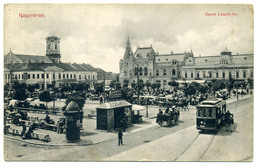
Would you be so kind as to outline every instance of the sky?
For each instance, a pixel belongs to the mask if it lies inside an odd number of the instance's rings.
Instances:
[[[61,40],[60,47],[62,62],[79,63],[88,63],[95,67],[101,68],[107,71],[119,73],[119,61],[123,58],[127,36],[129,35],[133,52],[135,52],[138,45],[141,47],[148,47],[152,45],[155,51],[161,54],[176,53],[181,53],[192,50],[195,56],[210,56],[219,55],[226,47],[234,54],[240,54],[253,53],[254,29],[253,7],[248,5],[152,5],[97,5],[93,4],[83,5],[5,5],[4,12],[4,55],[11,51],[16,54],[41,55],[45,55],[46,51],[46,43],[45,38],[48,36],[58,36]],[[22,18],[18,14],[34,14],[44,14],[44,17]],[[235,13],[235,16],[218,16],[218,13]],[[206,16],[207,11],[209,13],[216,13],[216,16]]]

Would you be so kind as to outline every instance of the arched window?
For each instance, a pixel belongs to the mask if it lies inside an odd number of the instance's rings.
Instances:
[[[172,69],[172,75],[176,75],[176,73],[175,69]]]
[[[163,74],[164,76],[168,73],[166,73],[166,69],[163,70]]]
[[[143,75],[143,70],[141,66],[139,69],[139,74],[142,75]]]
[[[127,76],[127,71],[125,69],[124,74],[124,76]]]
[[[144,75],[148,75],[148,68],[146,66],[144,69]]]
[[[156,70],[156,76],[159,76],[159,70]]]

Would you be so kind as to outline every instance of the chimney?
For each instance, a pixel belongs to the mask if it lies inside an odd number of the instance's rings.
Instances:
[[[171,51],[172,56],[173,55],[173,51]]]
[[[157,52],[157,55],[159,55],[159,52]]]
[[[201,57],[201,54],[199,54],[199,57]]]

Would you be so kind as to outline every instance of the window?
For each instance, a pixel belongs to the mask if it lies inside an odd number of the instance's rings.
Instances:
[[[239,78],[239,72],[237,70],[236,74],[236,77]]]
[[[167,83],[167,81],[165,79],[163,82],[163,85],[166,85]]]
[[[168,61],[168,58],[166,58],[166,61]]]
[[[207,59],[205,59],[205,62],[207,62]]]
[[[200,77],[198,72],[197,74],[197,78],[199,78]]]
[[[163,74],[164,76],[168,73],[166,73],[166,69],[163,70]]]
[[[24,79],[24,74],[22,74],[22,79]],[[6,79],[7,79],[7,78],[6,77]]]
[[[212,109],[210,107],[209,111],[209,115],[207,116],[212,117]]]
[[[216,78],[220,77],[219,76],[219,73],[217,71],[216,73]]]
[[[55,50],[57,50],[57,44],[55,44]]]
[[[49,74],[46,75],[47,79],[49,78]]]
[[[42,74],[42,78],[44,79],[44,74]]]
[[[32,78],[35,79],[35,74],[33,74]]]
[[[69,74],[67,74],[67,79],[69,79]]]
[[[74,74],[74,79],[76,79],[76,74]]]
[[[172,69],[172,75],[175,75],[176,73],[175,69]]]
[[[206,109],[204,108],[202,108],[202,117],[206,117]]]
[[[246,78],[246,71],[244,71],[243,74],[243,78]]]
[[[18,76],[18,79],[20,79],[20,73]]]
[[[212,74],[213,73],[209,72],[209,78],[212,78]]]
[[[93,79],[94,81],[95,77],[93,74]]]
[[[37,73],[37,79],[41,78],[40,77],[39,73],[38,75]]]
[[[144,75],[148,75],[148,68],[146,66],[144,69]]]
[[[201,112],[200,114],[201,108],[198,108],[197,113],[199,118],[201,116]]]
[[[193,73],[191,73],[191,78],[193,78]]]
[[[55,79],[55,74],[53,74],[53,79]]]
[[[185,71],[185,78],[187,78],[187,73]]]
[[[63,80],[65,78],[65,74],[63,74]]]
[[[159,76],[159,70],[156,70],[156,76]]]
[[[223,72],[222,75],[223,78],[225,78],[225,72]]]
[[[203,74],[203,78],[206,78],[206,75],[204,71]]]
[[[72,74],[70,74],[70,78],[72,79]]]
[[[59,78],[60,80],[61,78],[61,74],[58,74]]]
[[[160,61],[160,59],[157,60]]]
[[[191,62],[191,60],[188,61]]]
[[[81,75],[79,75],[79,80],[81,80]]]
[[[139,75],[143,75],[143,70],[141,66],[139,69]]]
[[[229,78],[232,78],[232,74],[233,73],[229,72]]]
[[[246,56],[245,58],[244,56],[244,60],[247,60]]]
[[[125,69],[124,74],[124,76],[127,76],[127,71]]]
[[[88,75],[88,79],[90,79],[90,75]]]
[[[48,44],[48,48],[50,51],[50,44]]]
[[[87,79],[87,75],[85,75],[85,81]]]
[[[250,75],[250,77],[253,77],[253,72],[251,70]]]

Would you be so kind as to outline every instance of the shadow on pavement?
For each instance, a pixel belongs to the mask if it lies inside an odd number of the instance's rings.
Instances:
[[[92,132],[80,132],[80,136],[89,136],[97,134],[98,133]]]

